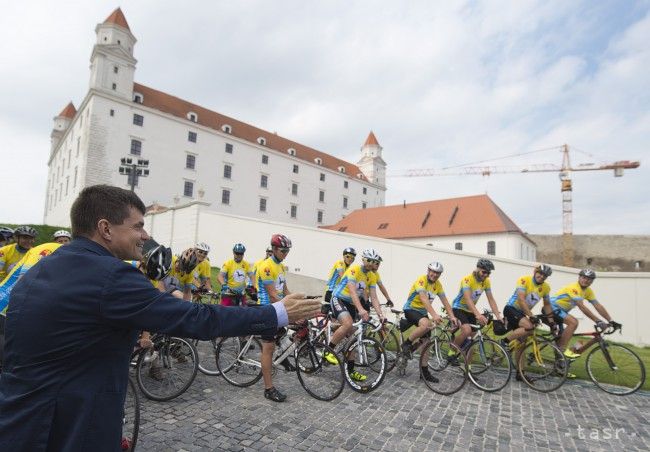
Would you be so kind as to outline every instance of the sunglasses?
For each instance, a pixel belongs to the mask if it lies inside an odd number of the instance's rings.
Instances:
[[[242,256],[245,254],[243,253],[234,253],[235,256]]]
[[[204,251],[197,250],[196,253],[196,254],[201,255],[205,255],[206,257],[208,253]]]
[[[279,251],[285,254],[289,252],[290,250],[290,248],[278,248]]]
[[[380,261],[372,259],[366,259],[367,262],[371,264],[379,264],[380,262]]]
[[[345,257],[343,258],[353,258],[353,260],[356,256],[351,254],[347,254],[343,256]]]
[[[492,273],[489,271],[483,270],[478,271],[483,275],[488,276]]]

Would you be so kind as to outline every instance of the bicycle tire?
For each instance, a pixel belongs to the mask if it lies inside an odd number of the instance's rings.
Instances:
[[[517,371],[524,382],[533,390],[544,393],[548,393],[559,389],[566,381],[568,370],[570,364],[560,349],[551,341],[543,339],[538,339],[537,342],[538,353],[535,353],[535,344],[532,342],[527,343],[519,355],[517,365]]]
[[[216,358],[217,367],[222,377],[229,383],[238,387],[245,387],[250,386],[259,381],[262,376],[261,359],[262,349],[262,345],[259,339],[254,336],[249,344],[250,335],[242,338],[238,337],[223,338],[217,345]]]
[[[386,372],[392,371],[400,358],[401,354],[401,344],[396,334],[391,322],[385,324],[388,328],[384,331],[380,330],[366,333],[366,337],[372,338],[378,341],[382,346],[386,355]]]
[[[468,348],[466,353],[468,368],[468,375],[471,382],[479,389],[486,392],[495,392],[504,388],[510,380],[511,375],[512,365],[509,355],[505,349],[498,343],[492,339],[484,338],[481,340],[474,340]]]
[[[646,376],[645,366],[640,358],[634,351],[623,345],[614,343],[606,342],[607,352],[612,360],[617,369],[612,369],[607,361],[604,350],[599,346],[592,349],[587,356],[586,361],[586,369],[590,378],[596,385],[600,389],[610,394],[617,395],[628,395],[633,393],[643,386]],[[630,374],[629,378],[625,378],[625,368],[634,374]]]
[[[137,443],[139,431],[140,415],[140,407],[139,396],[132,378],[129,377],[127,383],[127,389],[123,413],[121,443],[121,450],[129,451],[130,452],[135,450]]]
[[[139,388],[147,398],[157,401],[169,401],[181,395],[187,390],[194,380],[198,371],[198,355],[192,343],[186,339],[174,337],[164,337],[154,340],[154,349],[140,353],[136,366],[136,377]],[[158,359],[146,360],[153,350],[158,353]],[[153,369],[157,367],[158,371]]]
[[[420,376],[430,390],[438,394],[445,395],[450,395],[456,393],[466,384],[468,377],[466,355],[451,341],[445,340],[443,341],[435,337],[423,348],[420,358]],[[427,368],[431,374],[437,378],[439,382],[433,382],[426,379],[423,374],[423,368]]]
[[[195,340],[193,342],[198,354],[199,360],[199,371],[208,376],[217,376],[221,374],[217,367],[216,362],[216,357],[217,339],[212,339],[208,341]]]
[[[342,361],[330,347],[321,343],[315,343],[306,341],[297,349],[295,358],[296,362],[295,366],[298,378],[302,386],[310,396],[323,401],[331,401],[338,397],[341,393],[345,384],[344,368]],[[325,352],[331,353],[338,357],[338,364],[332,364],[322,357]]]
[[[367,337],[362,337],[360,346],[358,345],[359,339],[355,339],[348,344],[343,354],[344,364],[344,374],[347,382],[354,391],[362,393],[368,393],[376,389],[383,381],[386,374],[386,356],[381,345],[377,340]],[[348,370],[348,358],[353,352],[355,353],[354,370],[358,371],[362,370],[370,375],[366,375],[366,381],[360,382],[353,380]],[[359,348],[362,356],[356,353]]]

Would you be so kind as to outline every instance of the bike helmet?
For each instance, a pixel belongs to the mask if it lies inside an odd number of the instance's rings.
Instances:
[[[535,267],[534,271],[535,273],[539,272],[547,277],[551,276],[552,272],[552,268],[548,265],[544,264],[539,264],[539,265]]]
[[[240,243],[236,243],[238,244],[235,244],[232,250],[234,254],[244,254],[246,250],[245,246],[242,244]]]
[[[290,248],[292,247],[292,243],[290,239],[284,235],[280,234],[274,234],[271,239],[270,243],[272,247],[283,248]]]
[[[163,246],[156,244],[147,251],[142,260],[144,267],[146,276],[150,279],[155,280],[160,280],[166,277],[169,273],[171,271],[172,255],[171,249]],[[154,243],[156,241],[150,240]]]
[[[479,259],[476,265],[478,269],[479,268],[489,272],[494,271],[495,267],[491,260],[483,258],[482,258],[480,259]]]
[[[204,251],[205,253],[209,253],[210,251],[210,246],[208,245],[204,242],[200,242],[195,245],[195,249],[200,251]]]
[[[27,225],[23,225],[18,227],[14,230],[14,235],[17,236],[29,236],[34,238],[38,235],[37,230],[32,227]]]
[[[435,262],[431,262],[428,266],[428,270],[430,270],[434,272],[441,273],[444,271],[444,267],[443,266],[440,262],[434,261]]]
[[[348,247],[343,250],[343,254],[344,256],[349,254],[350,255],[356,256],[356,252],[354,248],[350,247]]]
[[[9,238],[13,237],[14,231],[10,228],[2,226],[1,228],[0,226],[0,235],[5,241],[11,239]]]
[[[373,248],[369,248],[362,251],[362,258],[365,259],[370,260],[381,261],[381,257],[378,252],[374,249]]]
[[[188,248],[182,253],[179,259],[180,272],[184,274],[188,274],[192,272],[196,266],[198,262],[196,252],[194,248]]]
[[[596,279],[596,275],[595,271],[589,268],[584,268],[586,269],[582,269],[579,273],[579,276],[583,276],[590,279]]]
[[[66,237],[71,239],[72,237],[70,232],[66,230],[57,230],[53,235],[53,237],[54,239],[62,237]]]

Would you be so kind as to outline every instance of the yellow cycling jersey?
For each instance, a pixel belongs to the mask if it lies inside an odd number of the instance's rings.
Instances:
[[[366,291],[376,287],[379,276],[375,271],[365,271],[361,264],[353,264],[344,273],[339,284],[332,295],[341,300],[348,302],[352,302],[352,298],[349,290],[348,283],[351,282],[355,285],[357,294],[359,298],[366,298]]]
[[[286,288],[286,267],[273,256],[272,257],[267,258],[257,266],[255,278],[257,280],[258,288],[258,304],[264,305],[271,304],[271,299],[266,287],[267,284],[273,284],[279,300],[284,297]]]
[[[8,305],[9,295],[14,286],[21,276],[27,272],[32,267],[44,257],[50,255],[62,245],[60,244],[52,242],[36,246],[27,251],[23,256],[13,267],[6,277],[0,283],[0,312],[4,314]]]
[[[518,278],[517,286],[513,294],[506,305],[512,306],[520,310],[519,301],[519,293],[523,292],[525,295],[525,301],[530,310],[542,299],[549,301],[550,286],[547,282],[537,285],[532,274]]]
[[[485,290],[486,293],[491,291],[491,284],[489,278],[487,277],[481,282],[478,281],[473,272],[462,279],[460,283],[460,289],[458,294],[453,301],[452,308],[457,309],[461,309],[470,312],[470,309],[467,305],[464,298],[464,293],[469,291],[471,299],[475,304]]]
[[[233,259],[227,260],[229,261],[224,262],[220,270],[220,273],[223,277],[226,285],[229,290],[239,294],[243,293],[246,285],[246,278],[251,276],[251,270],[250,265],[247,261],[243,259],[238,263]]]
[[[429,281],[426,274],[419,277],[411,286],[407,300],[403,308],[405,310],[410,309],[417,310],[426,315],[426,308],[419,295],[424,292],[427,296],[430,303],[434,300],[436,295],[439,296],[444,295],[444,291],[441,282],[437,279],[433,284]]]
[[[593,305],[598,303],[594,293],[590,286],[584,289],[580,286],[578,282],[576,282],[562,288],[551,298],[551,302],[554,308],[561,308],[563,311],[568,312],[575,307],[578,301],[585,300],[589,302]]]
[[[208,258],[198,263],[193,272],[194,278],[201,282],[203,282],[211,277],[211,266],[210,262]]]
[[[134,260],[125,260],[124,262],[134,267],[139,270],[143,273],[143,276],[147,277],[140,267],[140,261]],[[159,281],[153,279],[147,278],[152,285],[156,288],[158,288],[158,285]]]
[[[347,268],[346,262],[342,259],[335,262],[329,273],[327,280],[327,286],[326,290],[332,291],[336,288],[342,277]]]
[[[253,275],[253,284],[256,290],[259,290],[257,276],[257,270],[260,266],[266,259],[266,258],[267,257],[257,260],[252,267],[251,271]]]
[[[25,256],[26,252],[22,252],[20,248],[17,246],[17,242],[0,248],[0,281],[4,280],[11,271],[16,264]]]

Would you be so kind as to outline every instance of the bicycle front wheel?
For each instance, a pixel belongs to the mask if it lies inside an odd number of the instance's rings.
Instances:
[[[136,376],[139,387],[147,398],[158,401],[166,401],[176,398],[187,390],[192,383],[198,371],[198,356],[195,348],[187,339],[172,337],[165,337],[154,342],[154,348],[140,354],[136,366]]]
[[[344,368],[341,360],[330,347],[321,343],[312,343],[308,341],[302,344],[298,349],[296,355],[296,366],[298,378],[303,388],[313,397],[319,400],[330,401],[339,396],[343,389],[345,383]],[[338,364],[333,364],[323,358],[325,353],[329,353],[333,356],[337,357]]]
[[[256,337],[230,337],[224,338],[217,344],[216,359],[217,369],[227,382],[238,387],[247,387],[257,382],[262,376],[261,360],[262,350],[262,344]]]
[[[556,390],[563,385],[567,377],[569,363],[559,348],[551,341],[538,339],[537,342],[529,342],[521,352],[518,358],[518,372],[524,382],[531,388],[540,392],[547,393]]]
[[[467,351],[467,360],[468,364],[469,378],[476,387],[487,392],[495,392],[500,390],[507,385],[510,379],[512,365],[507,352],[502,346],[495,341],[487,338],[473,340]]]
[[[608,393],[616,395],[627,395],[633,393],[643,386],[646,377],[645,366],[637,354],[625,346],[618,344],[605,342],[602,346],[594,347],[588,355],[586,361],[586,366],[587,372],[592,381],[602,390]]]
[[[199,360],[199,371],[206,375],[213,376],[221,375],[216,364],[216,359],[217,339],[212,339],[208,341],[195,340],[194,344],[198,354]]]
[[[377,340],[384,350],[386,357],[386,372],[390,372],[395,366],[398,361],[401,354],[401,345],[395,331],[395,327],[388,321],[384,326],[384,328],[374,332],[368,332],[365,336]]]
[[[131,378],[129,378],[128,383],[123,415],[122,424],[121,450],[129,452],[135,450],[138,438],[140,417],[140,411],[139,396]]]
[[[467,380],[467,366],[466,357],[457,346],[450,341],[442,340],[434,337],[426,346],[422,351],[420,358],[421,377],[429,389],[436,393],[444,395],[450,395],[455,393],[461,389],[465,384]],[[422,368],[428,368],[429,374],[435,378],[429,380],[422,373]]]
[[[345,376],[348,383],[354,391],[364,393],[370,392],[377,388],[382,382],[386,373],[386,357],[383,348],[377,340],[366,337],[353,340],[347,347],[343,355],[345,360],[344,364]],[[349,369],[348,361],[354,360],[354,369]]]

